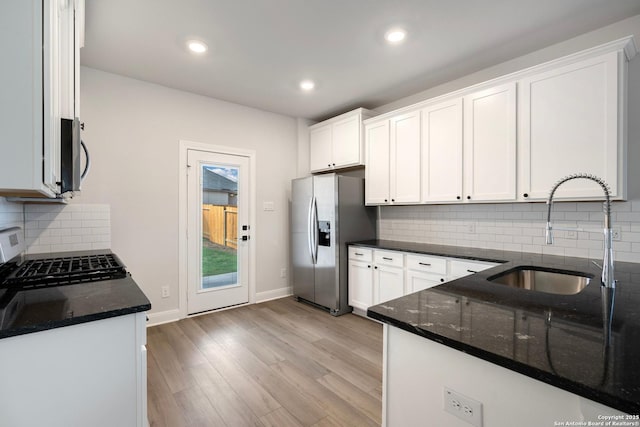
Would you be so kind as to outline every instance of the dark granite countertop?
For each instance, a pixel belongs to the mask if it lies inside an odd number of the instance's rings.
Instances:
[[[370,307],[367,316],[432,340],[608,406],[632,414],[640,414],[640,264],[616,262],[615,266],[616,288],[612,292],[600,285],[600,270],[589,259],[392,241],[366,241],[352,243],[366,247],[501,262],[499,266],[425,290]],[[587,287],[575,295],[558,295],[515,288],[487,281],[489,277],[519,266],[541,267],[547,269],[575,271],[594,277]]]
[[[151,306],[150,302],[128,273],[126,277],[118,279],[26,290],[2,289],[0,293],[0,339],[20,335],[61,327],[104,319],[149,310]],[[29,256],[28,258],[48,258],[98,253],[94,251],[82,251]]]

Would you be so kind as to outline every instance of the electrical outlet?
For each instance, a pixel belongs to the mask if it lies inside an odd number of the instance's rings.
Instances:
[[[162,298],[168,298],[170,295],[169,287],[167,286],[163,286],[161,289],[161,294]]]
[[[570,230],[572,231],[566,231],[566,238],[569,239],[577,239],[577,231]]]
[[[471,223],[466,224],[466,232],[469,234],[475,234],[476,232],[476,224],[473,222]]]
[[[621,229],[619,228],[613,228],[612,231],[612,240],[615,241],[620,241],[621,239]]]
[[[287,276],[287,269],[285,268],[281,268],[280,275],[281,278],[286,278]]]
[[[446,387],[444,389],[444,410],[449,413],[470,424],[476,427],[482,427],[482,403],[480,402],[465,396]]]

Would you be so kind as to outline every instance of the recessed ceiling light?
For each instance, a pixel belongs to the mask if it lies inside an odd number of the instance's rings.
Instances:
[[[395,28],[397,29],[392,29],[388,31],[385,35],[385,39],[390,43],[392,44],[396,44],[401,42],[405,39],[406,35],[406,31],[402,29],[399,29]]]
[[[207,51],[208,47],[205,43],[197,40],[191,40],[187,42],[187,45],[190,51],[194,53],[201,54]]]
[[[315,88],[315,84],[313,81],[309,80],[304,80],[300,82],[300,88],[305,91],[310,91],[314,89]]]

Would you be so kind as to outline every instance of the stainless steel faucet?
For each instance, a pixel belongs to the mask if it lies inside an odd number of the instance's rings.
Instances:
[[[547,201],[548,209],[546,228],[546,244],[553,244],[553,228],[551,222],[551,213],[554,193],[560,185],[568,181],[581,178],[591,180],[599,184],[604,192],[606,199],[603,204],[604,216],[604,255],[601,279],[602,285],[608,288],[615,288],[613,252],[612,243],[611,209],[610,192],[609,187],[604,180],[594,175],[582,173],[577,173],[565,177],[559,180],[551,189],[549,197]],[[557,229],[582,231],[579,229],[557,228]]]

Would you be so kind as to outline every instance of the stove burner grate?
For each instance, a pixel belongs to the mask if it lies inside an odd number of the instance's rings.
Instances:
[[[19,265],[2,283],[1,287],[8,287],[25,289],[50,286],[55,286],[121,278],[127,274],[124,266],[114,254],[93,255],[40,259],[26,261]]]

